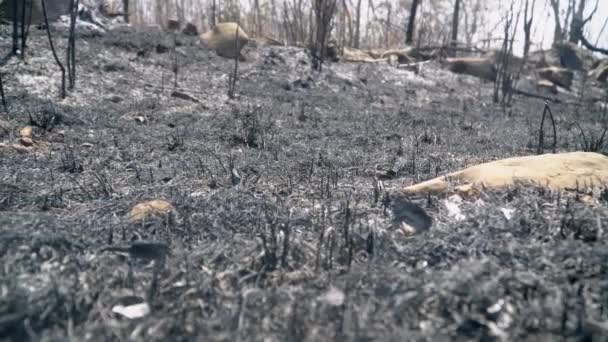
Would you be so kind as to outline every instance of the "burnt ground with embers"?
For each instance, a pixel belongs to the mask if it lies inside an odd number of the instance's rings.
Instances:
[[[608,194],[594,194],[595,204],[582,200],[586,194],[554,193],[541,188],[519,187],[500,192],[488,192],[461,204],[462,218],[450,214],[443,197],[410,198],[434,219],[430,229],[408,237],[394,220],[404,200],[395,192],[404,186],[481,162],[536,152],[543,101],[519,96],[507,110],[492,102],[492,84],[473,77],[453,74],[436,62],[425,64],[419,75],[384,64],[327,63],[322,73],[310,72],[310,56],[301,48],[262,47],[249,51],[249,61],[240,63],[235,100],[226,96],[232,62],[204,49],[193,39],[181,36],[174,55],[171,35],[121,29],[106,35],[84,35],[78,42],[77,86],[64,101],[58,98],[60,79],[44,33],[33,29],[26,64],[14,59],[2,69],[9,110],[0,114],[0,243],[0,333],[3,340],[59,341],[172,340],[239,341],[402,340],[431,341],[505,340],[538,341],[601,339],[608,335],[608,248],[605,237]],[[578,124],[588,140],[599,137],[603,110],[590,82],[579,97],[582,80],[578,74],[572,93],[560,94],[561,103],[550,104],[556,122],[558,151],[582,150],[584,143]],[[140,202],[163,199],[175,207],[171,214],[143,221],[131,221],[130,210]],[[150,311],[136,311],[144,317],[129,319],[112,310],[148,301]],[[19,129],[33,124],[33,146],[14,150],[9,144],[19,144]],[[3,27],[2,51],[10,51],[9,27]],[[552,149],[552,127],[546,125],[545,151]],[[65,56],[66,36],[55,35],[60,54]],[[173,69],[178,65],[176,90]]]

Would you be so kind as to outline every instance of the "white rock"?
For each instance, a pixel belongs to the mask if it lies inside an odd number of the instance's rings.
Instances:
[[[150,313],[150,309],[149,304],[145,302],[141,303],[127,306],[117,305],[112,308],[112,312],[116,313],[129,319],[135,319],[144,317]]]
[[[345,299],[345,294],[340,290],[334,287],[331,287],[328,291],[328,292],[321,296],[320,299],[321,301],[325,302],[330,305],[335,306],[339,306],[343,304]]]
[[[513,216],[516,210],[515,209],[505,208],[501,208],[501,211],[507,220],[512,220],[510,219],[514,217]]]

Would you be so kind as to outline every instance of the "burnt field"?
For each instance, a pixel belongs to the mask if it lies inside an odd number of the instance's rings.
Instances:
[[[64,101],[59,98],[60,75],[43,31],[32,30],[26,64],[13,58],[2,70],[9,109],[0,114],[0,221],[0,340],[15,341],[318,341],[333,340],[356,341],[504,341],[602,341],[608,337],[608,248],[604,232],[608,218],[608,194],[599,194],[592,205],[580,199],[586,194],[559,193],[536,187],[517,187],[506,191],[485,193],[460,205],[464,219],[452,217],[442,196],[404,197],[398,189],[480,162],[536,153],[543,100],[517,96],[511,109],[492,103],[492,83],[446,71],[437,61],[425,64],[418,75],[386,64],[327,63],[321,73],[311,72],[310,58],[304,49],[287,47],[250,48],[248,61],[240,63],[235,99],[227,98],[228,76],[234,64],[199,45],[194,38],[179,36],[175,54],[172,36],[154,32],[115,31],[107,35],[82,37],[78,42],[77,86]],[[587,140],[600,135],[603,110],[577,76],[572,92],[559,94],[560,103],[550,104],[556,123],[558,152],[582,150]],[[175,208],[170,214],[134,223],[129,214],[135,204],[156,199],[166,200]],[[433,219],[431,228],[411,236],[399,227],[400,216],[415,216],[408,201],[418,204]],[[33,125],[33,146],[17,150],[6,146],[19,141],[20,128]],[[143,308],[147,302],[150,310],[131,320],[115,312],[118,306]],[[10,52],[9,27],[4,27],[0,46]],[[55,35],[58,51],[65,56],[66,36]],[[547,151],[552,149],[552,130],[547,127]]]

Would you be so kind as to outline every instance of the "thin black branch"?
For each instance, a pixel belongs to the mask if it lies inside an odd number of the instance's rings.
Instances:
[[[539,132],[539,141],[537,149],[538,156],[544,152],[544,123],[547,111],[552,122],[553,132],[553,153],[556,153],[557,138],[556,131],[555,121],[547,101],[546,101],[542,116]]]
[[[50,46],[55,60],[61,71],[62,76],[61,91],[61,98],[66,98],[66,71],[57,54],[54,46],[50,30],[50,26],[48,20],[47,12],[46,7],[46,0],[41,0],[43,15],[45,23]]]

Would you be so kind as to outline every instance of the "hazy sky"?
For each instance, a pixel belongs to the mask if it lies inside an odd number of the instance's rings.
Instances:
[[[536,0],[535,15],[533,31],[534,32],[533,43],[542,45],[544,49],[551,45],[553,39],[554,23],[553,12],[549,4],[549,0]],[[587,0],[587,4],[586,15],[590,14],[595,4],[595,1],[599,1],[597,10],[591,21],[586,24],[585,29],[585,36],[591,43],[595,44],[601,29],[608,16],[608,0]],[[504,13],[504,8],[510,5],[511,0],[496,0],[497,5],[496,8],[488,7],[488,19],[497,22],[501,20],[501,13]],[[516,36],[517,41],[515,48],[517,54],[520,54],[523,49],[523,32],[521,18],[519,25],[520,28]],[[598,46],[608,49],[608,27],[606,27],[599,40]],[[566,10],[566,4],[567,0],[560,0],[562,6],[564,11]],[[537,45],[532,49],[537,49],[541,46]]]
[[[552,44],[554,25],[553,12],[548,4],[549,0],[536,0],[535,17],[533,31],[533,50],[539,49],[541,42],[544,49]],[[502,32],[502,26],[498,25],[513,0],[482,0],[484,15],[488,21],[486,30],[491,31],[492,38],[501,38]],[[594,45],[604,22],[608,16],[608,0],[587,0],[587,13],[592,11],[595,1],[599,1],[599,6],[593,18],[585,27],[586,36]],[[180,7],[185,9],[187,19],[197,24],[204,19],[211,0],[163,0],[169,3],[181,3]],[[405,25],[401,21],[407,17],[406,11],[409,7],[410,2],[402,0],[388,0],[393,4],[393,8],[398,9],[398,18],[393,18],[395,25]],[[156,0],[131,0],[135,7],[145,11],[144,16],[153,21],[155,8],[154,4]],[[448,24],[451,20],[451,10],[453,6],[454,0],[443,0],[436,2],[441,9],[440,18]],[[515,54],[521,54],[523,47],[523,32],[521,18],[518,27],[515,45]],[[598,46],[608,48],[608,28],[606,28],[599,41]],[[248,10],[254,0],[237,0],[243,10]],[[430,2],[422,0],[422,11],[430,9]],[[471,6],[478,0],[462,0],[465,7]],[[363,6],[362,21],[365,26],[367,6]],[[569,0],[560,0],[565,11],[566,4]],[[372,0],[376,5],[386,0]],[[285,1],[293,1],[291,0],[276,0],[277,5]],[[489,34],[485,33],[480,36],[486,39]],[[525,0],[515,0],[517,5]],[[270,0],[259,0],[263,4]],[[405,8],[397,4],[405,4]],[[228,0],[218,0],[222,3]],[[461,17],[461,24],[465,19]],[[432,16],[439,15],[433,12]],[[363,0],[364,4],[368,1]]]

